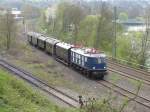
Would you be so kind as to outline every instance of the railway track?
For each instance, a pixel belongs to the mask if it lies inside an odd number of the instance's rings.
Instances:
[[[8,63],[8,62],[5,61],[0,59],[0,66],[1,66],[6,69],[10,71],[11,72],[12,72],[16,75],[25,80],[29,83],[39,88],[50,95],[51,95],[60,100],[71,107],[75,108],[79,107],[79,105],[78,100],[77,100],[74,98],[66,94],[55,88],[51,86],[50,86],[41,80],[37,78],[33,77],[34,76],[30,73],[24,70],[13,65]]]
[[[138,81],[142,81],[144,83],[148,85],[150,85],[150,73],[142,70],[141,72],[140,69],[137,69],[131,68],[127,66],[114,62],[109,60],[108,63],[108,70],[112,72],[117,73],[122,76]],[[135,95],[136,97],[136,94],[119,86],[111,82],[105,80],[102,82],[97,82],[100,84],[110,89],[114,89],[112,90],[124,96],[130,98],[128,99],[132,99]],[[145,98],[141,96],[137,95],[136,99],[134,99],[134,101],[148,108],[150,108],[150,99]]]
[[[150,76],[150,72],[139,68],[135,68],[127,66],[128,65],[121,64],[116,61],[114,61],[111,59],[107,59],[109,65],[110,64],[117,65],[117,66],[128,69],[129,70],[131,70],[145,75]]]
[[[123,62],[127,62],[126,63],[128,62],[124,60],[117,60],[110,57],[108,57],[107,60],[109,63],[117,64],[117,65],[128,68],[132,70],[137,71],[141,73],[147,74],[148,72],[150,75],[150,71],[149,70],[145,70],[146,68],[145,66],[145,69],[137,68],[133,66],[130,66],[126,64],[121,63]],[[140,66],[140,65],[133,63],[136,67],[136,65]],[[130,62],[129,61],[129,63],[130,63]],[[144,66],[143,65],[143,67],[144,67]],[[148,69],[148,68],[147,67],[147,69]]]
[[[37,78],[33,77],[34,76],[30,73],[25,71],[24,70],[17,67],[13,65],[12,65],[5,61],[0,59],[0,65],[5,68],[14,73],[18,76],[39,88],[51,95],[52,95],[62,101],[70,106],[75,108],[80,106],[79,105],[78,100],[75,99],[56,89],[48,85],[44,82]],[[97,81],[97,82],[105,87],[106,87],[113,90],[114,92],[118,93],[123,96],[128,97],[130,99],[135,98],[133,97],[137,95],[136,94],[123,88],[122,88],[117,85],[115,85],[115,84],[105,80],[103,81]],[[134,101],[150,109],[150,100],[145,98],[138,95]]]
[[[138,95],[137,95],[134,93],[119,86],[115,84],[105,80],[101,81],[97,81],[97,83],[105,87],[110,89],[119,94],[132,100],[133,100],[139,104],[144,106],[145,107],[149,108],[150,110],[150,100]],[[135,95],[136,97],[134,100]]]
[[[126,66],[121,64],[115,63],[117,62],[108,61],[108,69],[109,71],[117,73],[125,77],[139,81],[141,81],[146,84],[149,85],[150,85],[150,73],[149,72],[137,70]]]

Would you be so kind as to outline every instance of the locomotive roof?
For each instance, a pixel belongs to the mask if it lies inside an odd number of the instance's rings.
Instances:
[[[75,52],[84,56],[91,57],[105,57],[107,56],[103,53],[105,52],[95,53],[91,52],[91,48],[72,48],[71,51]]]
[[[69,48],[74,47],[72,45],[64,42],[60,42],[56,44],[57,46],[67,49],[71,49]]]

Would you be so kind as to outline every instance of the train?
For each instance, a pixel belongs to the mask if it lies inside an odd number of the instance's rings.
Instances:
[[[104,52],[96,52],[98,51],[92,48],[89,48],[77,45],[69,44],[57,39],[57,38],[50,36],[52,37],[48,37],[42,34],[35,32],[28,32],[26,33],[27,37],[27,41],[32,45],[38,48],[54,57],[54,59],[55,59],[65,64],[69,67],[71,67],[80,72],[88,77],[93,78],[103,79],[104,77],[107,73],[107,65],[106,56]]]

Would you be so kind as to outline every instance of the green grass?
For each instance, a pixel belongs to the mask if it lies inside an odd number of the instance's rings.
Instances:
[[[34,54],[37,54],[33,52],[34,50],[31,46],[25,43],[18,42],[17,46],[11,49],[11,52],[7,53],[9,54],[6,54],[9,58],[11,62],[20,67],[25,69],[26,70],[31,72],[37,77],[45,81],[47,81],[48,84],[53,85],[59,87],[66,87],[70,89],[72,89],[80,93],[84,93],[83,92],[79,85],[76,85],[70,81],[66,81],[66,78],[62,72],[56,65],[54,60],[50,58],[47,62],[42,61],[41,57],[37,55]]]
[[[140,83],[143,84],[143,82],[142,81],[138,81],[133,79],[127,79],[129,80],[129,84],[130,83],[136,87],[138,87]]]
[[[119,81],[119,80],[122,78],[115,73],[112,73],[112,75],[110,75],[110,80],[115,83]]]
[[[1,69],[0,70],[0,112],[71,112],[75,111],[71,109],[67,109],[61,108],[52,103],[48,100],[47,100],[45,96],[42,96],[42,92],[40,95],[38,91],[39,90],[33,90],[31,86],[23,81],[18,79],[16,79],[16,77],[11,75],[7,72]]]

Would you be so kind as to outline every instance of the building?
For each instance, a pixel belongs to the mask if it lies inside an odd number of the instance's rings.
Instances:
[[[130,32],[131,31],[136,31],[134,32],[139,31],[143,31],[141,32],[146,31],[146,26],[144,21],[140,21],[135,19],[129,19],[125,21],[123,21],[117,20],[117,23],[122,24],[125,29],[125,30]]]
[[[13,16],[15,20],[22,20],[23,19],[22,12],[20,11],[16,8],[12,8],[11,13]]]

